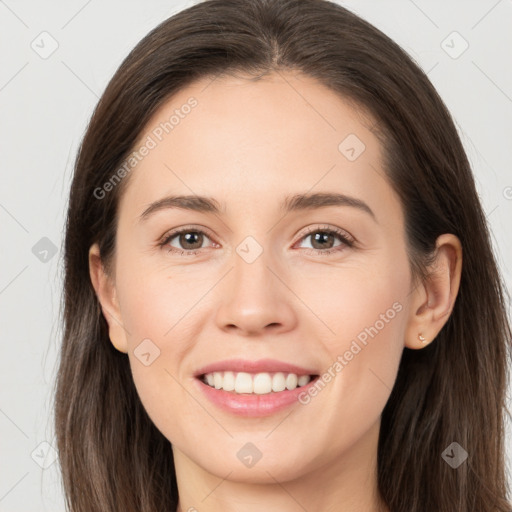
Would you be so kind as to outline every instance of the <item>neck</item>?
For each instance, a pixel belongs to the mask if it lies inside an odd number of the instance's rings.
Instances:
[[[179,504],[177,512],[237,512],[241,510],[245,512],[259,512],[263,510],[270,512],[300,512],[318,510],[325,512],[390,512],[381,501],[377,486],[377,447],[380,422],[377,422],[357,443],[342,454],[323,464],[304,471],[299,477],[292,479],[272,477],[272,470],[262,472],[267,476],[265,483],[255,483],[248,481],[231,481],[229,467],[223,477],[214,475],[198,465],[173,445],[174,458],[179,495]],[[297,464],[301,463],[298,457]]]

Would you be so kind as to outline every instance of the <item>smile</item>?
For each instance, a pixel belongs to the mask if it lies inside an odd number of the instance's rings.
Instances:
[[[199,369],[194,376],[201,393],[215,406],[223,411],[236,415],[250,417],[268,416],[289,407],[298,402],[298,395],[302,393],[315,383],[319,376],[319,372],[280,361],[267,359],[256,361],[241,360],[237,359],[217,362]]]
[[[298,375],[294,373],[285,373],[281,372],[271,373],[261,373],[253,374],[245,372],[238,372],[226,371],[224,372],[213,372],[205,374],[201,377],[204,383],[216,389],[220,389],[238,394],[256,394],[261,395],[280,392],[287,390],[293,390],[308,384],[313,376],[307,375]]]

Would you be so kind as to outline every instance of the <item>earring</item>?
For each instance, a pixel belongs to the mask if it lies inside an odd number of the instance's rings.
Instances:
[[[423,343],[421,344],[425,344],[427,342],[426,338],[423,337],[421,333],[418,336],[419,340]]]

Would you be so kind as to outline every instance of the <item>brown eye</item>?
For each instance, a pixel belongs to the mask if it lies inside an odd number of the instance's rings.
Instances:
[[[329,228],[331,229],[317,228],[311,230],[302,237],[301,241],[309,239],[311,240],[311,248],[305,247],[306,251],[311,251],[315,254],[329,254],[343,250],[346,247],[352,247],[355,241],[345,232],[337,229]],[[340,243],[336,244],[336,240],[340,241]]]
[[[329,232],[322,231],[318,231],[308,235],[312,240],[312,245],[314,249],[328,249],[332,248],[335,240],[335,236]]]
[[[195,251],[202,249],[205,241],[211,239],[201,230],[189,228],[185,228],[168,234],[159,245],[168,249],[169,252],[177,252],[181,254],[195,254]]]
[[[203,236],[201,233],[193,231],[182,233],[178,235],[178,240],[181,248],[188,249],[192,250],[201,248],[203,241]]]

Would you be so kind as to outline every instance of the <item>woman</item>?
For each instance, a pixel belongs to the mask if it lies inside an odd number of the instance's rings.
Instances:
[[[324,0],[207,0],[174,15],[147,35],[122,63],[100,100],[81,145],[71,189],[65,241],[65,329],[56,395],[56,432],[68,509],[78,511],[361,511],[510,511],[504,467],[503,418],[510,336],[501,282],[470,167],[450,114],[425,75],[397,45],[377,29],[340,6]]]

